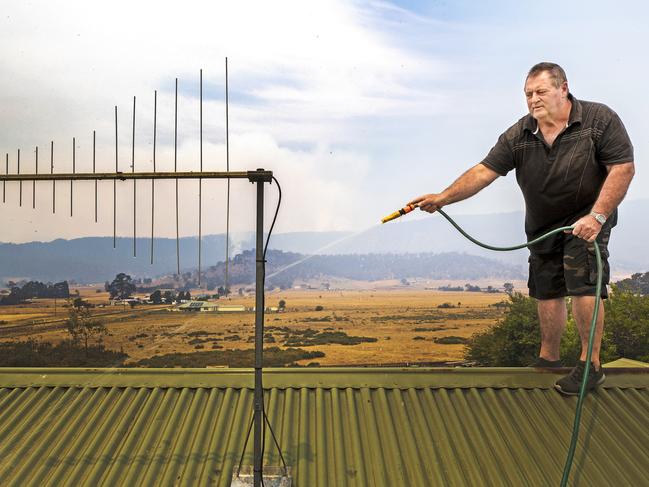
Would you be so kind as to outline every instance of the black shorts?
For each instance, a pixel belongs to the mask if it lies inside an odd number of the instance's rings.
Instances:
[[[531,254],[529,260],[529,277],[528,281],[529,295],[538,299],[551,299],[569,296],[594,296],[596,292],[597,268],[594,244],[567,233],[563,240],[563,247],[561,251],[548,254]],[[603,270],[601,295],[604,299],[608,297],[607,287],[610,271],[608,260],[608,244],[610,236],[610,229],[601,231],[597,239],[601,253]]]

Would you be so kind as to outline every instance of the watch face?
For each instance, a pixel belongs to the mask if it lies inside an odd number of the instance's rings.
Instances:
[[[596,221],[602,225],[606,222],[606,217],[602,214],[600,214],[595,212],[591,212],[590,214],[594,219],[595,217]]]

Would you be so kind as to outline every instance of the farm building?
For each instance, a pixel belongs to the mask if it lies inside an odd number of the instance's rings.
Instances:
[[[219,306],[217,304],[203,301],[191,301],[178,306],[179,311],[194,312],[214,312],[218,311]]]
[[[214,312],[223,313],[244,312],[251,310],[242,305],[219,305],[219,304],[201,301],[191,301],[177,306],[177,310],[188,312]]]
[[[243,312],[250,311],[250,308],[246,308],[245,306],[241,305],[222,305],[218,307],[218,312],[223,313]]]

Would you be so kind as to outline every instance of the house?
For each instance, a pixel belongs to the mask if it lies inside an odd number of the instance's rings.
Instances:
[[[267,415],[297,487],[446,486],[472,486],[493,485],[534,486],[559,485],[570,438],[577,398],[559,395],[552,386],[565,369],[541,371],[527,368],[271,368],[264,371]],[[253,409],[253,369],[65,369],[15,368],[0,370],[0,477],[3,486],[221,486],[230,486],[246,441]],[[578,445],[569,481],[570,486],[647,485],[649,470],[649,367],[609,368],[606,383],[585,399]],[[267,466],[280,466],[278,453],[267,431],[264,462]],[[252,441],[247,442],[242,465],[252,465]]]
[[[139,298],[135,297],[136,298],[114,299],[110,299],[109,301],[110,305],[135,305],[142,304],[142,302]]]
[[[195,312],[216,312],[223,313],[244,312],[249,311],[244,305],[219,305],[219,304],[201,301],[191,301],[178,306],[176,309],[180,311]]]
[[[214,303],[211,303],[203,301],[190,301],[185,303],[178,306],[178,310],[182,311],[193,312],[213,312],[218,311],[218,305]]]
[[[245,312],[250,310],[243,305],[221,305],[219,306],[218,307],[218,312],[221,313],[230,313]]]

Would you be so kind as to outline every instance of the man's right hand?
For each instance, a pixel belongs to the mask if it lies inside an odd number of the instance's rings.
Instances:
[[[408,204],[412,204],[419,207],[422,210],[431,213],[433,213],[444,206],[445,203],[442,194],[436,194],[426,194],[411,200]]]

